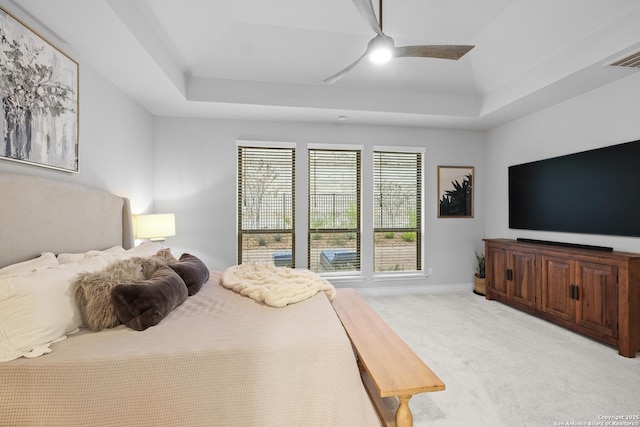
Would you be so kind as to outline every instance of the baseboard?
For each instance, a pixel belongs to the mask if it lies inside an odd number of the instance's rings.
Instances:
[[[472,292],[474,288],[474,283],[465,283],[463,284],[429,285],[399,286],[367,287],[361,288],[355,288],[359,295],[367,296],[398,295],[415,294],[423,294],[449,292]]]

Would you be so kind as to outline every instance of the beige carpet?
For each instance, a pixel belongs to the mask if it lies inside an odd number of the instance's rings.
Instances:
[[[613,416],[640,416],[640,352],[634,360],[619,356],[616,349],[598,343],[580,335],[472,293],[473,292],[405,295],[363,296],[373,309],[403,338],[446,384],[446,391],[416,395],[410,402],[416,427],[461,426],[522,426],[607,425],[605,418]],[[640,426],[640,419],[632,420],[617,419],[630,424],[609,424]]]

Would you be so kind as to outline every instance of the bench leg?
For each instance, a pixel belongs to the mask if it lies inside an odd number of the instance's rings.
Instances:
[[[397,427],[413,427],[413,419],[411,411],[408,403],[412,396],[408,395],[409,396],[399,396],[399,405],[397,409],[395,419]]]

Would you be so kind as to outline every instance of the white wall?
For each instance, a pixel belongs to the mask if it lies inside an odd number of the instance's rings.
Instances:
[[[609,246],[622,251],[640,252],[640,238],[512,230],[508,229],[508,201],[507,168],[511,165],[627,142],[640,140],[640,73],[636,72],[630,76],[505,125],[495,128],[486,134],[486,178],[485,182],[486,230],[487,237],[520,237],[594,245]]]
[[[363,169],[369,168],[367,154],[373,145],[426,146],[425,165],[425,189],[426,267],[432,267],[435,273],[426,279],[401,281],[372,281],[369,272],[364,282],[348,284],[355,287],[415,286],[438,285],[468,285],[472,284],[475,265],[474,250],[481,249],[484,232],[484,204],[483,184],[485,171],[481,132],[348,125],[314,124],[169,118],[158,117],[155,124],[156,143],[155,204],[156,212],[176,212],[177,235],[166,242],[178,254],[189,251],[202,258],[211,269],[223,269],[236,263],[237,244],[236,239],[236,139],[297,142],[297,216],[296,231],[298,242],[296,250],[297,261],[306,260],[306,143],[333,143],[356,144],[365,146]],[[437,219],[437,165],[460,166],[474,166],[477,186],[476,192],[475,219]],[[363,254],[372,253],[370,235],[363,235]],[[372,182],[363,181],[363,204],[367,202],[367,194],[371,192]],[[363,223],[365,232],[372,219],[364,216]]]
[[[9,4],[2,2],[0,4],[41,34],[80,64],[79,105],[79,173],[71,173],[0,159],[0,172],[11,172],[43,176],[49,178],[78,183],[107,190],[115,194],[130,198],[133,212],[138,213],[151,210],[153,206],[153,119],[151,114],[96,72],[84,58],[77,56],[74,50],[57,39],[32,20],[22,15]]]

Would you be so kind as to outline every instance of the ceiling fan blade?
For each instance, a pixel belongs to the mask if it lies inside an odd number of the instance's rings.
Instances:
[[[373,6],[371,0],[352,0],[355,6],[374,32],[379,35],[383,35],[380,25],[374,11]]]
[[[459,59],[475,47],[471,45],[419,45],[417,46],[406,46],[396,47],[394,50],[394,57],[425,57],[445,59],[455,60]]]
[[[332,84],[339,80],[341,77],[347,73],[357,65],[368,53],[368,51],[364,51],[366,52],[354,62],[350,65],[344,69],[333,75],[324,80],[325,83]]]

